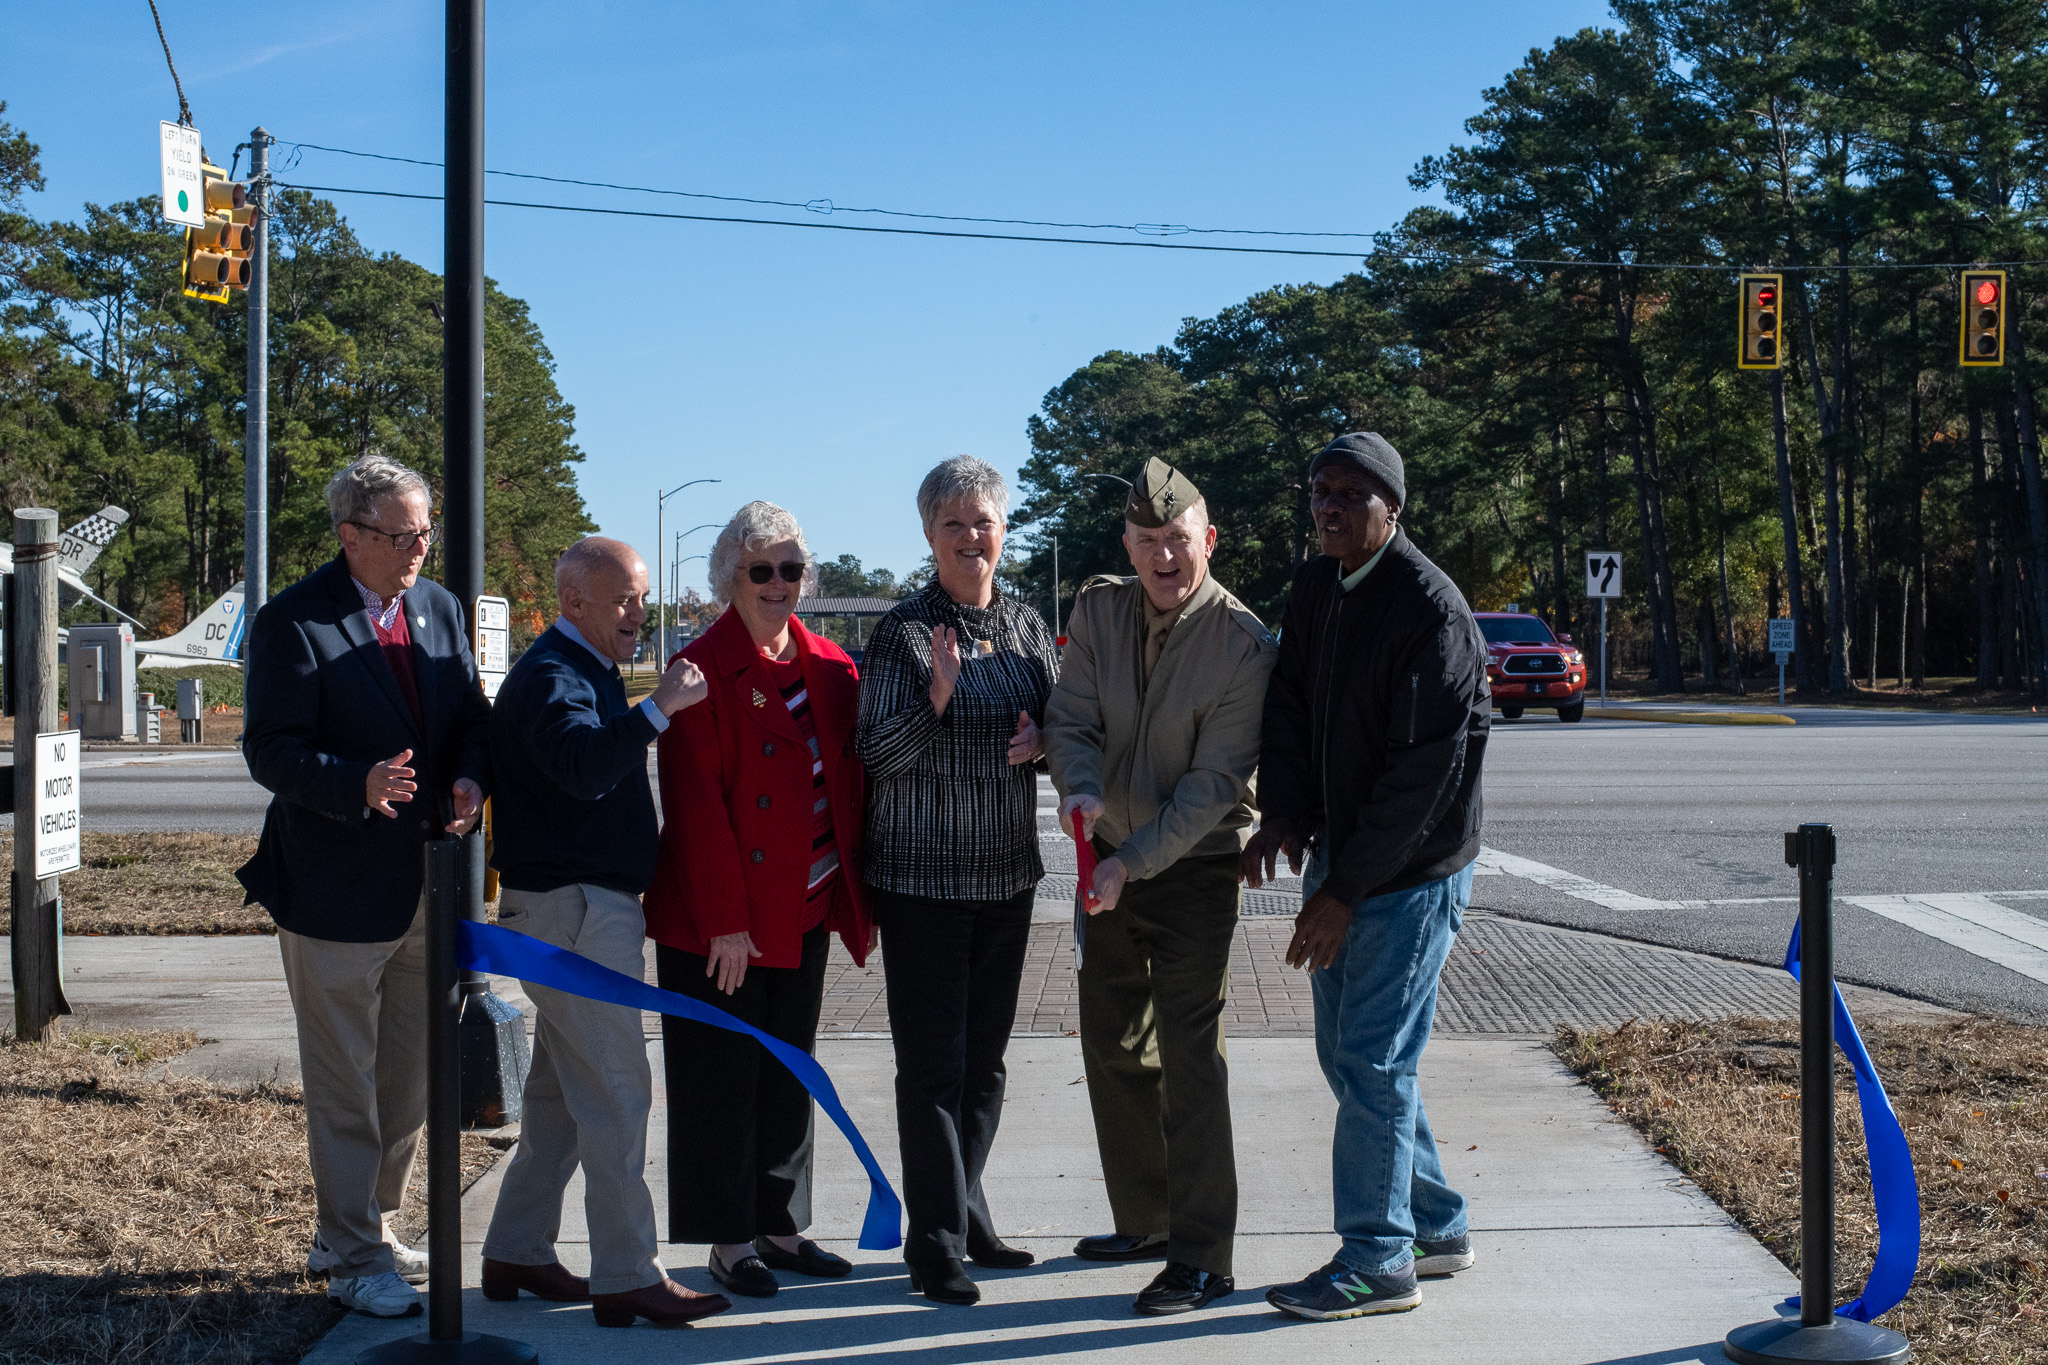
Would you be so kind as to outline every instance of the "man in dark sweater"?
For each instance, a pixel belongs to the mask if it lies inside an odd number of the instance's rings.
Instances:
[[[644,978],[642,893],[654,876],[658,828],[646,767],[648,747],[679,711],[705,698],[706,684],[696,666],[681,658],[664,673],[650,698],[630,705],[616,663],[632,658],[646,614],[647,569],[624,543],[593,536],[569,548],[556,568],[561,618],[523,654],[501,685],[491,722],[494,864],[500,875],[499,923],[638,979]],[[600,1326],[631,1326],[637,1317],[672,1326],[729,1308],[723,1296],[698,1294],[669,1280],[657,1257],[653,1205],[643,1174],[652,1082],[638,1010],[525,983],[538,1015],[522,1131],[483,1246],[483,1291],[490,1299],[515,1299],[521,1290],[559,1302],[591,1301]],[[580,1162],[584,1170],[591,1265],[587,1282],[560,1266],[555,1249],[565,1187]]]
[[[1416,1275],[1449,1274],[1472,1266],[1465,1198],[1448,1185],[1419,1096],[1416,1070],[1432,1025],[1438,978],[1467,905],[1480,831],[1480,773],[1490,714],[1484,641],[1459,590],[1398,528],[1406,486],[1400,456],[1376,433],[1353,433],[1331,442],[1310,464],[1311,506],[1323,552],[1297,572],[1285,609],[1279,657],[1265,700],[1259,778],[1262,825],[1243,852],[1241,872],[1254,887],[1273,875],[1279,853],[1299,872],[1304,845],[1311,849],[1288,962],[1311,970],[1318,1057],[1339,1104],[1334,1137],[1334,1222],[1343,1244],[1332,1262],[1305,1279],[1267,1292],[1276,1308],[1316,1320],[1401,1311],[1420,1303]]]

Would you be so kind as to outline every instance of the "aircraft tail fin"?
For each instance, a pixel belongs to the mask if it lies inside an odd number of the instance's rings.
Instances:
[[[91,565],[129,519],[129,515],[124,509],[110,504],[62,532],[59,539],[59,568],[80,575]]]
[[[190,662],[238,663],[241,659],[246,626],[243,583],[237,582],[182,630],[165,639],[135,642],[138,654],[180,659]]]

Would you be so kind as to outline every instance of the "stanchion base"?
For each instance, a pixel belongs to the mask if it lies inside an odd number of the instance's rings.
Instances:
[[[540,1358],[532,1345],[486,1334],[466,1333],[458,1339],[437,1341],[424,1333],[412,1337],[383,1344],[360,1353],[354,1365],[534,1365]]]
[[[1884,1365],[1909,1359],[1910,1347],[1903,1335],[1881,1327],[1838,1316],[1825,1326],[1806,1326],[1797,1318],[1777,1319],[1749,1324],[1729,1332],[1723,1345],[1726,1356],[1740,1365],[1777,1365],[1781,1363],[1826,1362],[1830,1365]]]

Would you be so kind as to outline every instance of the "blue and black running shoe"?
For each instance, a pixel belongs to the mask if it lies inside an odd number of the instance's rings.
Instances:
[[[1398,1270],[1382,1274],[1366,1274],[1334,1260],[1303,1280],[1269,1289],[1265,1298],[1276,1308],[1301,1317],[1316,1320],[1334,1320],[1374,1314],[1408,1311],[1422,1302],[1413,1263],[1405,1263]]]

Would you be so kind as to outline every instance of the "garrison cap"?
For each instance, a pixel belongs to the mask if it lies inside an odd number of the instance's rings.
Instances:
[[[1182,514],[1200,500],[1201,494],[1192,481],[1174,467],[1156,456],[1149,458],[1132,488],[1125,510],[1126,519],[1136,526],[1150,529],[1160,527]]]

